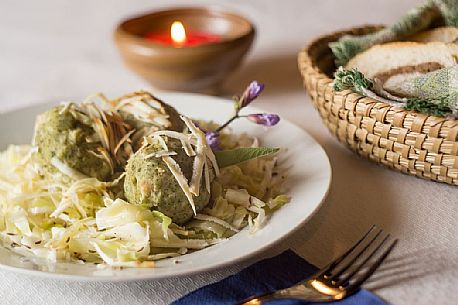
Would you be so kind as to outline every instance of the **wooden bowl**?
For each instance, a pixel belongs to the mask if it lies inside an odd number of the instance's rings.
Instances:
[[[217,88],[226,77],[232,71],[239,65],[251,46],[255,36],[255,28],[248,20],[238,15],[213,9],[201,8],[179,8],[153,12],[125,20],[118,25],[114,34],[115,41],[127,66],[143,78],[154,87],[162,89],[199,92],[211,89]],[[222,36],[222,41],[188,47],[176,47],[151,41],[144,38],[145,34],[152,32],[170,32],[170,25],[175,21],[181,21],[188,28],[194,30]]]

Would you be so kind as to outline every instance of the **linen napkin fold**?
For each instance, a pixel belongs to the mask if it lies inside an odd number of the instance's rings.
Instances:
[[[306,261],[291,250],[287,250],[278,256],[260,261],[233,275],[213,284],[208,285],[194,291],[171,304],[174,305],[231,305],[236,303],[251,296],[260,294],[279,289],[286,288],[297,283],[317,271],[317,268]],[[366,290],[362,289],[353,295],[343,300],[330,304],[349,305],[387,305],[381,299]],[[302,301],[301,300],[274,300],[267,304],[280,305],[324,304],[322,303],[310,303]]]
[[[454,0],[429,0],[420,6],[410,11],[391,26],[374,33],[360,36],[346,35],[342,37],[336,42],[331,42],[329,45],[336,59],[336,66],[344,66],[352,57],[374,45],[389,42],[403,40],[416,33],[427,29],[435,25],[439,25],[458,26],[458,1]]]
[[[391,93],[385,90],[380,82],[376,79],[372,80],[367,78],[360,72],[356,70],[346,70],[342,67],[338,68],[334,75],[335,79],[333,85],[335,91],[349,90],[385,103],[398,107],[402,107],[407,110],[412,110],[429,115],[441,116],[449,118],[458,118],[458,65],[444,68],[417,76],[406,80],[399,85],[398,92]]]

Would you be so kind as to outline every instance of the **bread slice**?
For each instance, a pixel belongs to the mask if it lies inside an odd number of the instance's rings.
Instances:
[[[406,41],[419,42],[440,42],[449,43],[458,41],[458,27],[439,27],[434,29],[418,33],[414,35],[407,38]]]
[[[368,78],[376,80],[385,90],[394,95],[401,97],[410,97],[412,94],[411,89],[407,84],[416,77],[446,67],[455,66],[458,62],[458,44],[438,42],[429,42],[425,43],[417,42],[395,42],[374,46],[352,58],[345,68],[351,69],[355,68],[361,72]]]
[[[458,60],[458,44],[437,42],[422,43],[416,42],[394,42],[374,46],[352,58],[346,66],[346,69],[356,69],[363,73],[366,77],[373,79],[378,77],[383,83],[392,76],[397,74],[417,72],[425,73],[457,64]]]

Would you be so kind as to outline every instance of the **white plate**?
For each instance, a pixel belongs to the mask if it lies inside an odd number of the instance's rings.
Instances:
[[[0,246],[0,268],[33,275],[87,281],[123,281],[145,279],[155,279],[180,276],[206,271],[235,263],[259,253],[288,235],[307,221],[318,208],[326,196],[331,180],[331,168],[326,154],[320,145],[302,129],[284,119],[276,126],[268,129],[254,124],[242,118],[232,125],[233,131],[238,133],[245,132],[258,137],[263,145],[268,146],[288,148],[281,156],[281,162],[289,168],[289,175],[285,185],[292,200],[276,212],[262,229],[252,236],[245,229],[224,242],[196,252],[179,257],[179,264],[174,263],[174,259],[166,259],[158,262],[156,268],[122,269],[101,269],[91,264],[84,265],[64,262],[52,263],[37,259],[24,258]],[[162,99],[175,106],[182,113],[193,118],[206,119],[222,122],[232,114],[233,104],[223,99],[207,96],[177,93],[159,94]],[[56,103],[47,103],[18,110],[0,115],[0,149],[4,150],[9,144],[21,144],[30,142],[36,115],[48,109]],[[257,113],[263,111],[249,106],[244,113]]]

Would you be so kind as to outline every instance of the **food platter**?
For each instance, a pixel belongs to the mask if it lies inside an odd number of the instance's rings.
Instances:
[[[94,264],[82,264],[63,262],[53,263],[40,259],[25,258],[5,248],[0,248],[0,268],[33,275],[84,281],[124,281],[146,279],[155,279],[180,276],[207,271],[244,260],[261,252],[287,236],[306,222],[320,206],[327,194],[331,179],[331,170],[328,158],[320,145],[301,128],[284,119],[274,128],[267,129],[244,120],[238,121],[231,126],[234,133],[244,132],[257,137],[263,145],[285,149],[279,157],[279,161],[288,171],[288,178],[285,184],[286,193],[291,197],[291,201],[275,212],[262,229],[254,234],[245,229],[219,244],[176,258],[159,260],[154,268],[102,268]],[[164,93],[157,96],[175,107],[183,114],[189,117],[220,122],[225,120],[233,110],[233,105],[229,101],[219,98],[194,94],[174,93]],[[55,105],[57,102],[36,105],[0,115],[0,127],[3,131],[0,135],[0,149],[4,150],[10,144],[30,143],[36,115]],[[245,112],[258,113],[264,111],[248,106]]]

